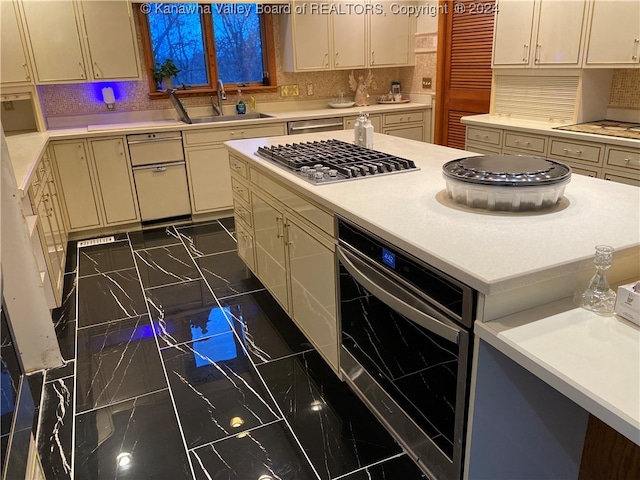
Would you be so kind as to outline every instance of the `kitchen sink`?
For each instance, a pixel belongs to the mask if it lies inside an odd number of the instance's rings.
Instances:
[[[250,120],[264,118],[271,118],[274,116],[261,113],[257,113],[238,114],[215,116],[196,117],[190,119],[192,124],[210,123],[217,122]]]

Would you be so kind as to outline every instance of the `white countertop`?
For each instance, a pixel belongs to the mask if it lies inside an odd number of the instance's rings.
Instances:
[[[584,270],[593,258],[595,244],[608,244],[616,249],[614,262],[637,261],[640,241],[640,188],[574,174],[559,206],[546,213],[490,213],[457,206],[445,197],[441,167],[446,161],[470,155],[469,152],[377,134],[374,138],[374,149],[414,160],[421,170],[390,175],[316,186],[255,155],[259,146],[292,142],[291,136],[242,140],[227,142],[228,148],[245,157],[256,167],[281,177],[286,184],[328,209],[387,239],[395,245],[487,295],[496,294]],[[324,138],[335,138],[352,142],[353,131],[341,131],[295,136],[295,142]]]
[[[176,130],[184,131],[217,128],[226,128],[239,125],[239,121],[226,121],[195,124],[186,124],[178,120],[154,120],[119,123],[113,123],[54,129],[41,132],[7,136],[6,139],[19,191],[23,196],[31,180],[31,175],[49,140],[70,140],[90,137],[95,138],[140,133]],[[240,120],[242,126],[255,126],[299,120],[351,116],[357,116],[359,112],[373,113],[386,113],[432,109],[430,104],[415,102],[396,104],[376,104],[365,107],[355,107],[336,109],[327,107],[323,108],[318,107],[319,102],[315,102],[312,109],[291,109],[287,102],[280,107],[274,104],[264,112],[272,117],[267,118]]]
[[[602,316],[574,306],[569,298],[557,302],[489,322],[476,322],[474,331],[478,336],[548,384],[640,446],[640,327],[616,315]]]
[[[554,129],[561,124],[551,124],[544,122],[505,117],[486,114],[461,117],[462,124],[488,128],[497,128],[523,132],[528,133],[573,139],[577,141],[595,142],[615,145],[632,148],[640,148],[640,140],[606,135],[602,135]]]

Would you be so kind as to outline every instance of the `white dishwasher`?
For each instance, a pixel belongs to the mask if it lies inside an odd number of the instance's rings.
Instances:
[[[191,211],[181,131],[176,131],[155,133],[128,135],[127,139],[142,222],[189,215]]]

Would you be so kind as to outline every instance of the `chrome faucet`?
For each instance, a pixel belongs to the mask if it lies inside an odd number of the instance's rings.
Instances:
[[[213,95],[211,97],[211,101],[213,109],[219,116],[223,116],[222,109],[222,100],[226,100],[227,98],[223,83],[221,79],[218,79],[217,84],[217,104],[215,103]]]

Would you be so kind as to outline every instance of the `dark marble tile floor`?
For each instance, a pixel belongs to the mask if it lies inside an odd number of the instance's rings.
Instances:
[[[275,301],[237,256],[232,217],[202,224],[173,226],[118,235],[115,242],[79,248],[75,242],[69,245],[63,305],[52,314],[66,366],[46,372],[38,431],[38,446],[48,480],[84,479],[323,480],[409,480],[426,478],[355,395],[336,376]]]

